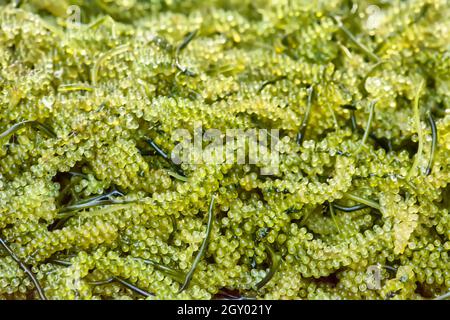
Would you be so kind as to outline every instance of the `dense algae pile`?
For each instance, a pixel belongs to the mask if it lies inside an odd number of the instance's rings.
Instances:
[[[443,298],[450,289],[450,201],[450,77],[449,4],[447,0],[379,1],[344,1],[158,0],[146,1],[31,0],[27,1],[0,1],[0,142],[0,299],[202,299],[239,297],[277,299],[418,299]],[[178,143],[172,133],[181,127],[191,130],[196,122],[205,129],[280,129],[278,173],[262,176],[259,165],[191,163],[175,166],[166,156]]]

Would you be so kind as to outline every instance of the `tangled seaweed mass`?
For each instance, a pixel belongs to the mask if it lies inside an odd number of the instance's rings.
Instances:
[[[450,289],[450,45],[450,6],[447,0],[376,1],[318,0],[299,1],[201,0],[119,0],[52,0],[0,1],[0,143],[0,299],[445,299]],[[179,141],[174,132],[180,128],[191,129],[198,122],[204,129],[279,129],[279,171],[263,176],[259,164],[171,162],[170,154]]]

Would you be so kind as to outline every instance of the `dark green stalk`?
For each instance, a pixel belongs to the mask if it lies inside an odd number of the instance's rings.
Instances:
[[[355,106],[351,105],[342,105],[341,108],[349,110],[351,115],[351,120],[352,128],[353,132],[357,132],[358,130],[355,114],[356,109],[357,110]]]
[[[424,142],[423,134],[420,117],[420,112],[419,103],[421,94],[425,85],[425,80],[422,80],[419,85],[414,101],[413,107],[414,111],[414,120],[416,127],[418,138],[418,149],[415,156],[414,161],[407,175],[406,180],[410,180],[416,174],[416,170],[420,162],[422,155],[423,148]],[[420,174],[420,171],[417,173]]]
[[[365,130],[359,126],[357,125],[356,116],[356,107],[355,107],[351,105],[343,105],[341,107],[350,111],[351,116],[350,121],[351,119],[352,131],[355,132],[360,132],[364,134]],[[369,133],[369,137],[374,140],[376,144],[382,148],[387,151],[392,151],[392,144],[390,140],[386,138],[382,137],[383,138],[379,138],[373,133]]]
[[[132,202],[135,200],[128,200],[122,201],[113,199],[112,196],[124,196],[124,194],[116,190],[109,192],[109,193],[81,200],[74,204],[62,208],[58,211],[61,213],[80,210],[97,206],[115,204],[122,204]]]
[[[68,84],[60,85],[58,88],[58,92],[63,93],[67,92],[80,91],[86,91],[91,92],[95,89],[89,85],[81,83],[76,83],[78,84]]]
[[[47,300],[47,299],[43,290],[38,281],[34,275],[28,267],[21,261],[7,244],[1,237],[0,239],[0,243],[3,247],[13,259],[28,276],[34,284],[36,288],[41,300]]]
[[[312,106],[312,104],[313,86],[312,86],[307,89],[308,96],[307,101],[307,108],[298,133],[297,136],[297,144],[301,145],[302,142],[304,138],[306,129],[309,119]]]
[[[264,81],[263,83],[258,90],[258,93],[262,91],[266,86],[273,84],[279,81],[287,78],[284,74],[283,76],[279,76],[271,80]]]
[[[280,265],[281,261],[281,257],[277,254],[274,251],[270,245],[266,245],[266,247],[269,252],[270,261],[270,266],[269,271],[263,279],[259,282],[256,285],[257,290],[259,290],[269,282],[272,278],[276,272]]]
[[[77,204],[84,204],[98,201],[105,200],[109,200],[112,198],[110,197],[116,196],[123,197],[124,195],[124,194],[117,190],[114,190],[110,192],[102,195],[100,195],[85,199],[79,201]]]
[[[343,194],[349,199],[359,203],[364,204],[375,209],[379,211],[381,211],[381,206],[377,203],[371,200],[365,199],[356,195],[346,192],[348,193]]]
[[[21,129],[27,126],[33,127],[41,131],[49,137],[52,138],[56,138],[56,135],[50,128],[43,124],[37,121],[23,121],[13,125],[8,129],[2,133],[0,135],[0,139],[3,139],[8,137],[16,132]]]
[[[188,181],[187,177],[186,177],[175,172],[170,171],[166,172],[171,176],[181,181],[186,182]]]
[[[163,151],[152,139],[148,138],[147,137],[146,141],[160,156],[164,158],[164,159],[169,161],[170,159],[166,152]]]
[[[108,284],[114,281],[116,279],[112,278],[107,278],[109,279],[98,281],[89,281],[88,284],[93,285],[103,285]]]
[[[71,171],[68,172],[68,173],[73,176],[77,176],[87,179],[88,177],[88,175],[82,173]]]
[[[235,295],[227,292],[223,290],[219,290],[219,292],[215,295],[222,296],[218,298],[216,297],[212,299],[219,300],[256,300],[256,298],[252,297],[247,297],[240,295]],[[222,297],[224,298],[221,298]]]
[[[136,200],[126,200],[122,201],[113,199],[108,199],[106,200],[97,200],[90,202],[83,203],[79,203],[67,206],[63,208],[61,208],[59,212],[62,213],[74,211],[78,211],[84,209],[105,205],[122,204],[131,203],[135,201]]]
[[[436,124],[430,112],[428,115],[428,119],[431,129],[432,136],[432,140],[429,160],[425,174],[427,175],[431,174],[434,158],[434,156],[437,144],[437,131]]]
[[[172,242],[174,236],[176,231],[177,231],[177,223],[175,217],[172,215],[168,216],[170,217],[172,225],[172,231],[169,236],[168,241],[171,242]]]
[[[74,204],[64,207],[59,210],[58,218],[61,219],[53,226],[52,230],[61,228],[67,221],[76,214],[76,212],[81,210],[95,207],[99,206],[128,204],[140,201],[138,200],[117,200],[110,197],[115,196],[125,196],[120,191],[114,190],[106,194],[92,197],[87,199],[81,200]]]
[[[378,63],[381,61],[379,57],[373,53],[370,49],[359,41],[343,24],[339,19],[333,16],[332,17],[337,23],[341,31],[343,31],[346,36],[356,45],[364,52],[374,61]]]
[[[329,208],[330,212],[333,222],[335,225],[339,233],[341,233],[340,227],[339,226],[336,220],[334,212],[334,207],[332,203],[329,203]]]
[[[170,277],[181,283],[185,280],[186,277],[182,271],[163,265],[156,262],[148,259],[135,258],[133,259],[138,260],[150,265],[161,272]]]
[[[113,279],[128,288],[137,293],[142,295],[146,297],[155,296],[155,294],[151,293],[139,288],[128,282],[120,277],[114,276]]]
[[[74,214],[70,214],[72,215],[68,215],[61,218],[50,228],[50,231],[61,229],[64,225],[70,218],[74,216]]]
[[[338,210],[341,211],[348,212],[352,212],[360,210],[368,207],[367,205],[363,204],[361,204],[353,206],[344,206],[334,203],[333,202],[333,207]]]
[[[88,213],[101,212],[103,209],[103,213],[108,213],[124,209],[128,207],[127,204],[129,204],[139,201],[137,200],[125,200],[120,202],[109,202],[111,203],[103,202],[98,202],[89,206],[85,206],[79,209],[65,212],[61,213],[58,214],[58,218],[62,220],[64,220],[61,225],[58,226],[60,227],[69,219],[76,215],[79,211],[83,209],[90,208],[103,205],[115,205],[115,206],[107,208],[103,208],[96,211],[92,211]]]
[[[108,51],[100,56],[98,60],[95,62],[93,67],[91,71],[91,82],[94,87],[97,85],[97,78],[98,72],[102,64],[107,60],[115,56],[119,55],[128,51],[131,50],[131,46],[128,44],[124,44],[126,45],[121,45]]]
[[[178,179],[182,181],[184,181],[184,179],[187,179],[184,172],[183,171],[178,165],[174,164],[166,152],[161,149],[152,139],[148,138],[144,139],[156,152],[159,155],[169,164],[170,164],[179,176],[175,176],[169,172],[169,175],[173,176]]]
[[[359,147],[356,153],[359,153],[362,149],[362,148],[365,144],[369,136],[370,128],[372,123],[374,112],[374,108],[377,101],[375,100],[373,101],[371,101],[369,105],[369,118],[368,118],[365,131]]]
[[[48,261],[51,263],[57,264],[59,265],[68,267],[72,265],[72,263],[68,261],[57,259],[49,259]]]
[[[175,59],[175,63],[177,68],[183,73],[189,76],[195,76],[196,74],[191,71],[185,66],[180,65],[179,56],[180,52],[187,47],[187,46],[193,39],[196,35],[198,31],[199,30],[195,30],[193,31],[188,33],[180,45],[176,48]]]
[[[215,199],[215,195],[213,195],[210,203],[208,215],[208,220],[206,232],[206,235],[192,265],[190,270],[186,276],[183,284],[180,288],[179,293],[183,291],[188,287],[194,273],[200,261],[206,252],[208,245],[211,232],[213,223],[213,208]]]
[[[351,113],[351,119],[352,129],[355,133],[357,130],[357,124],[356,120],[355,111],[352,110]]]
[[[136,201],[137,200],[123,200],[107,199],[109,200],[104,200],[94,201],[86,203],[79,203],[72,205],[67,206],[62,209],[58,212],[63,213],[75,211],[79,211],[79,210],[91,208],[99,206],[108,205],[123,204],[132,203]]]
[[[341,108],[348,110],[351,110],[356,111],[357,109],[356,107],[352,105],[347,104],[345,105],[341,105]]]
[[[356,118],[355,113],[356,109],[354,106],[353,109],[349,109],[350,111],[350,120],[352,123],[352,130],[353,132],[357,132],[358,130],[358,124],[356,122]]]
[[[380,267],[382,267],[389,271],[393,272],[397,272],[397,268],[391,266],[385,265],[380,265]]]
[[[89,284],[96,285],[102,285],[110,283],[114,281],[118,282],[133,291],[146,297],[153,296],[155,295],[135,286],[122,278],[117,276],[112,277],[102,281],[90,282],[89,283]],[[49,260],[49,261],[59,265],[66,266],[68,267],[72,265],[70,262],[62,260],[54,259]]]

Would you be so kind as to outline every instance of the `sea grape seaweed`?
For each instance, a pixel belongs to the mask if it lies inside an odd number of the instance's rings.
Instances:
[[[450,89],[450,8],[447,0],[374,1],[322,0],[209,0],[137,0],[133,1],[87,0],[0,0],[0,299],[213,299],[227,294],[236,299],[448,299],[450,287]],[[201,137],[212,128],[225,136],[228,129],[278,130],[277,163],[267,175],[260,163],[185,161],[176,164],[170,155],[193,136],[199,123]],[[179,128],[190,134],[178,136]]]

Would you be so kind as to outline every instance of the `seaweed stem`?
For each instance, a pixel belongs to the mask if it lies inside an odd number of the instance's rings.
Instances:
[[[419,163],[422,155],[424,141],[420,118],[419,106],[419,102],[420,96],[424,86],[425,82],[423,79],[419,85],[415,98],[413,108],[414,106],[414,119],[417,130],[418,138],[419,142],[418,149],[413,163],[406,178],[406,180],[410,180],[413,175],[414,174]]]
[[[155,294],[151,293],[148,292],[142,289],[141,289],[125,280],[120,277],[114,276],[113,279],[128,288],[137,293],[142,295],[146,297],[155,296]]]
[[[121,204],[130,203],[136,200],[131,200],[119,201],[110,197],[115,196],[123,196],[125,195],[116,190],[114,190],[106,194],[97,196],[81,200],[75,204],[69,205],[60,209],[59,212],[61,213],[80,210],[97,206],[115,204]]]
[[[88,283],[91,285],[103,285],[108,284],[114,281],[114,278],[110,277],[112,278],[105,279],[107,280],[95,281],[89,281]]]
[[[28,276],[34,284],[36,288],[41,300],[47,300],[47,299],[43,290],[38,281],[34,275],[28,267],[21,261],[7,244],[1,237],[0,239],[0,243],[3,247],[13,259]]]
[[[365,131],[359,147],[356,152],[357,153],[359,153],[362,149],[366,142],[369,135],[370,129],[372,123],[374,112],[374,108],[377,101],[378,100],[374,100],[370,102],[369,107],[369,117],[367,122]]]
[[[269,252],[271,263],[269,270],[269,271],[263,279],[259,282],[256,285],[257,290],[259,290],[269,282],[272,278],[276,272],[280,265],[281,259],[281,257],[277,254],[275,252],[271,246],[270,245],[266,245],[266,247]]]
[[[66,92],[79,91],[88,91],[90,92],[94,90],[95,89],[91,86],[86,84],[78,83],[80,84],[64,84],[59,86],[58,88],[58,92],[62,93]]]
[[[176,48],[175,57],[175,63],[177,68],[183,73],[189,76],[195,76],[196,74],[188,69],[187,67],[180,64],[179,57],[180,52],[187,47],[187,46],[193,39],[196,35],[198,31],[199,30],[195,30],[193,31],[188,33],[185,37],[180,45]]]
[[[360,210],[369,207],[365,204],[361,204],[353,206],[344,206],[334,203],[333,202],[333,207],[338,210],[341,211],[348,212],[352,212]]]
[[[43,124],[37,121],[30,121],[26,120],[28,121],[23,121],[15,124],[0,134],[0,139],[3,139],[8,137],[24,127],[29,126],[34,127],[46,134],[48,137],[52,138],[56,138],[56,134],[50,128]]]
[[[95,63],[93,68],[91,72],[91,81],[93,86],[97,86],[97,77],[99,69],[103,63],[105,61],[108,59],[126,52],[130,50],[131,48],[132,47],[128,44],[124,44],[126,45],[121,45],[115,48],[114,48],[100,56],[98,60]]]
[[[335,225],[339,233],[341,233],[341,230],[336,220],[336,219],[334,211],[334,207],[332,203],[329,203],[329,206],[330,212],[333,222]]]
[[[283,76],[279,76],[273,79],[264,81],[258,90],[258,94],[259,93],[267,86],[275,83],[279,81],[287,78],[284,74]]]
[[[378,63],[379,61],[380,63],[380,58],[375,54],[366,46],[359,41],[343,24],[341,20],[336,17],[332,16],[333,19],[337,22],[339,29],[343,31],[350,40],[355,44],[373,60]]]
[[[377,210],[381,211],[381,206],[377,203],[371,200],[365,199],[355,195],[347,192],[345,195],[347,198],[356,202],[364,204]]]
[[[437,144],[437,131],[436,124],[430,112],[429,111],[428,115],[428,119],[431,129],[432,136],[432,140],[430,152],[430,156],[429,160],[425,174],[428,175],[432,174],[431,173],[434,159],[434,156]]]
[[[141,289],[125,280],[123,278],[116,276],[112,277],[102,281],[90,282],[88,283],[96,285],[102,285],[110,283],[114,281],[118,282],[133,291],[146,297],[154,296],[154,294],[148,292],[142,289]],[[68,267],[72,265],[73,264],[67,261],[55,259],[51,259],[50,262],[51,262],[62,265],[62,266],[66,266]]]
[[[312,104],[313,86],[310,86],[307,90],[308,97],[307,100],[307,106],[305,114],[300,127],[299,132],[297,135],[297,144],[301,145],[302,142],[304,138],[307,125],[309,120],[310,114],[312,108]]]
[[[150,265],[154,267],[154,268],[171,277],[177,281],[181,283],[183,283],[183,282],[185,278],[186,277],[182,271],[163,265],[156,262],[152,260],[139,258],[134,258],[134,260],[138,260]]]
[[[164,159],[175,169],[178,175],[175,175],[169,171],[168,174],[182,181],[186,181],[184,180],[185,178],[187,182],[187,179],[182,169],[171,160],[167,153],[162,150],[152,139],[148,138],[145,138],[146,142]]]
[[[187,177],[185,177],[177,173],[172,171],[168,171],[167,173],[171,176],[181,181],[186,182],[188,181]]]
[[[215,199],[215,195],[213,195],[210,203],[208,215],[208,220],[206,232],[206,236],[205,237],[194,261],[189,272],[187,274],[185,278],[184,282],[180,288],[179,293],[183,291],[188,287],[197,266],[204,255],[206,251],[208,245],[211,232],[213,223],[213,210]]]

